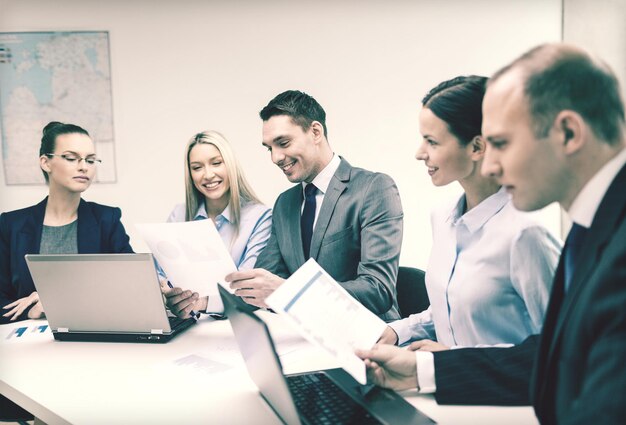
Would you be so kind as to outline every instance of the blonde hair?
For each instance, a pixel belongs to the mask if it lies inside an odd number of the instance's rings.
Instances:
[[[209,144],[214,146],[220,153],[225,165],[230,184],[230,198],[231,218],[232,222],[235,227],[235,236],[238,234],[241,215],[241,206],[250,203],[261,203],[249,184],[246,179],[230,144],[223,135],[216,131],[208,130],[197,134],[192,137],[187,144],[185,151],[185,176],[186,198],[186,206],[185,221],[192,221],[201,203],[205,202],[205,196],[197,190],[191,177],[191,172],[189,164],[189,155],[194,146],[198,144]]]

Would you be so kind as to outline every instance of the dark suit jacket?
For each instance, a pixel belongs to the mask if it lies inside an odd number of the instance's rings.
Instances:
[[[535,371],[531,384],[531,397],[537,416],[543,424],[587,424],[592,423],[613,424],[626,423],[626,170],[624,166],[612,183],[600,205],[585,239],[569,289],[564,296],[564,267],[562,261],[557,270],[553,291],[546,315]]]
[[[564,423],[624,423],[626,416],[626,269],[626,166],[615,178],[601,202],[588,233],[570,288],[565,296],[563,288],[563,261],[559,264],[541,336],[531,336],[520,345],[510,348],[465,349],[434,353],[438,403],[446,404],[528,404],[531,400],[540,421],[545,424]]]
[[[342,159],[339,167],[333,177],[324,198],[314,230],[309,254],[353,296],[365,306],[384,320],[394,320],[399,318],[395,287],[402,238],[403,214],[398,191],[394,181],[387,175],[352,167],[348,162]],[[299,184],[279,195],[274,207],[271,236],[266,247],[259,256],[256,265],[286,279],[305,263],[300,228],[301,210],[303,199],[302,186]]]
[[[47,198],[38,204],[30,207],[1,214],[0,219],[0,307],[27,296],[31,294],[35,289],[31,276],[24,258],[25,254],[39,254]],[[129,253],[133,252],[129,243],[129,239],[120,220],[121,214],[120,209],[81,200],[78,209],[77,238],[78,253]],[[17,320],[27,319],[27,309]],[[0,316],[0,324],[8,323],[8,319]]]

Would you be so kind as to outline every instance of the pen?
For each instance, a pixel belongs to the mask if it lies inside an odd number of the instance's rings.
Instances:
[[[193,310],[190,311],[190,316],[195,319],[198,319],[199,313]],[[167,282],[168,287],[173,289],[174,287],[170,281],[168,279]]]

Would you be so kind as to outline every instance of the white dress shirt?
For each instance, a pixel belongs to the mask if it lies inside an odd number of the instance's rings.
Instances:
[[[339,156],[333,153],[333,157],[327,166],[315,177],[311,183],[315,185],[318,190],[316,194],[316,205],[315,216],[313,225],[313,229],[315,229],[315,225],[323,202],[324,197],[332,178],[339,167],[341,161]],[[308,183],[302,181],[303,198],[304,196],[304,189]],[[304,200],[301,207],[301,213],[304,208]]]
[[[271,221],[272,213],[270,208],[262,204],[254,203],[248,203],[241,207],[240,215],[239,232],[235,238],[235,226],[232,222],[230,205],[219,215],[215,219],[215,225],[222,240],[229,251],[238,270],[246,270],[254,268],[258,256],[269,240],[271,229]],[[185,203],[176,205],[166,222],[185,222]],[[209,297],[206,312],[222,314],[224,311],[224,307],[220,297]],[[192,220],[201,220],[209,218],[203,202]]]

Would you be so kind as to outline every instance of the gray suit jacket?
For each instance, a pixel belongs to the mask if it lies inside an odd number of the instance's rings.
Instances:
[[[403,213],[398,190],[393,180],[387,175],[352,167],[348,162],[342,159],[325,195],[313,233],[310,254],[322,267],[354,297],[370,310],[386,321],[399,319],[399,314],[395,287],[403,230]],[[302,186],[299,184],[279,195],[274,207],[271,237],[266,247],[257,259],[256,267],[265,269],[284,278],[288,277],[306,262],[303,251],[300,227],[301,210],[303,199]]]

